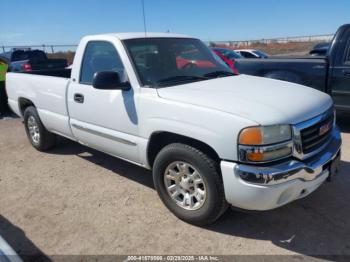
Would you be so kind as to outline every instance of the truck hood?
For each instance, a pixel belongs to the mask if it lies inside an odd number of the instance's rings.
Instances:
[[[225,77],[169,87],[157,89],[159,97],[166,99],[208,108],[231,114],[248,119],[262,125],[283,124],[295,124],[307,120],[324,112],[332,105],[331,97],[326,94],[308,87],[283,81],[245,75],[238,75],[240,76]]]

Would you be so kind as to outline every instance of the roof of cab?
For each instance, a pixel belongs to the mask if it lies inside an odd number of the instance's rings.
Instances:
[[[148,33],[142,32],[132,32],[130,33],[116,33],[104,34],[106,35],[113,36],[121,40],[133,39],[142,38],[194,38],[189,36],[180,34],[166,33],[146,32]]]

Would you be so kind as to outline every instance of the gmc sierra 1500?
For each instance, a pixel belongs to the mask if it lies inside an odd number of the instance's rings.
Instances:
[[[332,99],[328,95],[313,89],[292,83],[243,75],[235,75],[200,40],[182,35],[155,33],[121,33],[83,37],[77,50],[72,69],[26,73],[9,73],[6,79],[10,105],[14,112],[23,117],[26,131],[31,144],[38,150],[45,151],[55,145],[55,135],[60,135],[152,170],[155,187],[165,205],[178,217],[188,222],[200,225],[214,222],[230,205],[247,210],[266,210],[275,208],[308,195],[322,184],[336,170],[340,155],[341,137],[335,123]]]

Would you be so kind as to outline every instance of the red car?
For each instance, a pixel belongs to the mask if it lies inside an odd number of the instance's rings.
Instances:
[[[233,73],[238,74],[238,71],[236,67],[235,66],[235,59],[239,59],[243,58],[242,56],[237,53],[233,50],[225,48],[212,48],[213,52],[217,55],[232,69]]]
[[[176,59],[177,67],[179,68],[183,68],[193,66],[191,67],[207,68],[211,68],[216,66],[212,63],[212,62],[204,60],[194,60],[194,61],[186,59],[181,57],[177,57]]]

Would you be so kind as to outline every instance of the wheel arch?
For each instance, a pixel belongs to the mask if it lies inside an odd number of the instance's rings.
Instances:
[[[29,99],[23,97],[19,97],[18,100],[18,105],[20,112],[23,118],[24,114],[24,111],[30,106],[32,106],[36,108],[35,104]]]
[[[150,167],[153,167],[154,161],[157,155],[161,149],[170,144],[175,143],[182,143],[193,146],[204,153],[208,154],[213,160],[219,161],[220,159],[219,155],[213,147],[197,139],[191,137],[170,132],[166,131],[158,131],[152,133],[149,140],[147,147],[147,160]]]

